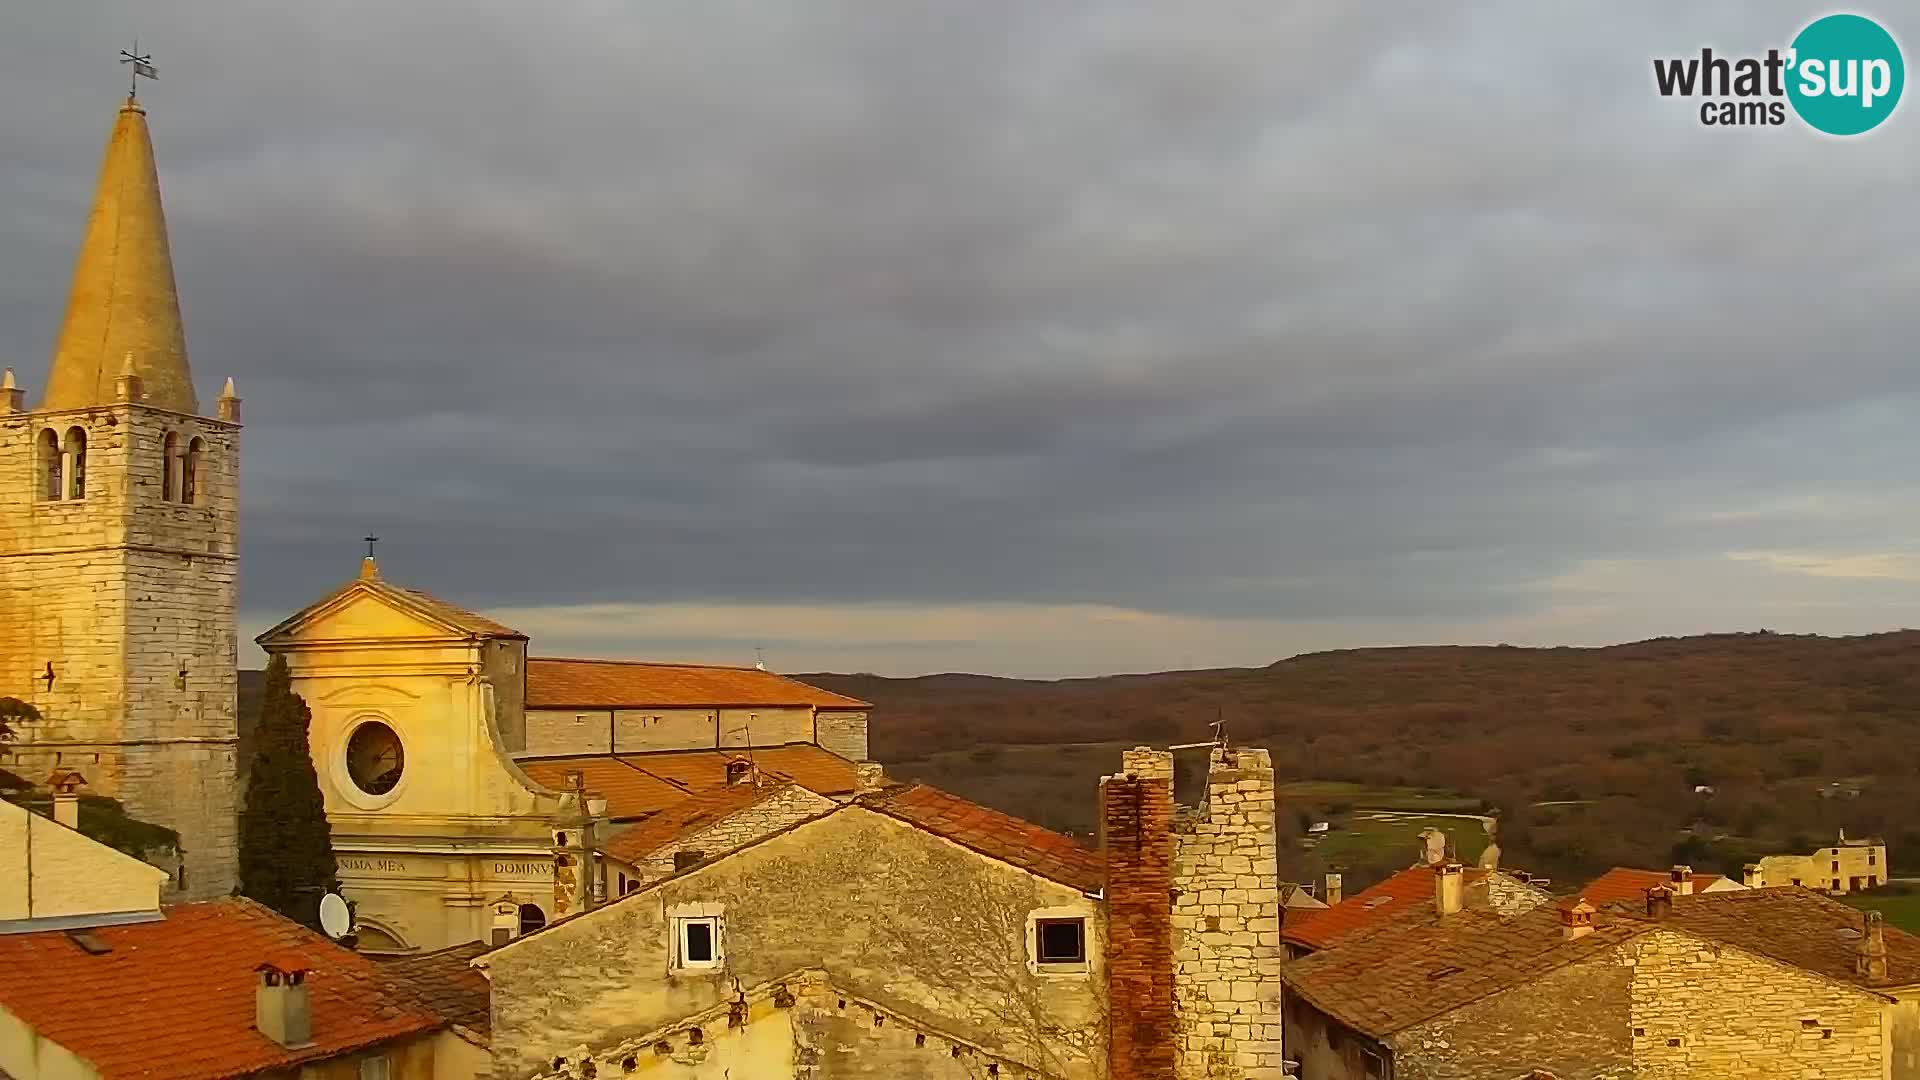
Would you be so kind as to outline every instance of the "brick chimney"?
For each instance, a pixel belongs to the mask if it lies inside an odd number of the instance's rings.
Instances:
[[[1762,888],[1764,881],[1764,874],[1761,865],[1757,863],[1748,863],[1743,866],[1743,884],[1750,888]]]
[[[1330,906],[1340,903],[1343,899],[1342,888],[1342,876],[1338,873],[1329,873],[1325,875],[1324,902]]]
[[[1436,912],[1443,917],[1459,913],[1464,908],[1464,878],[1462,865],[1457,862],[1447,861],[1434,866]]]
[[[1864,927],[1859,943],[1856,947],[1856,973],[1860,978],[1870,981],[1884,981],[1887,977],[1888,964],[1882,912],[1868,911],[1864,913]]]
[[[1280,966],[1285,956],[1280,942],[1275,783],[1269,751],[1221,746],[1209,751],[1204,799],[1193,818],[1183,817],[1174,830],[1174,995],[1179,1046],[1177,1076],[1215,1076],[1220,1062],[1234,1062],[1234,1080],[1275,1080],[1285,1074],[1279,1040],[1272,1036],[1282,1025]]]
[[[1141,747],[1123,753],[1123,772],[1100,781],[1101,840],[1106,862],[1105,891],[1108,926],[1106,973],[1110,1022],[1108,1080],[1162,1080],[1175,1074],[1177,1054],[1174,1006],[1174,977],[1172,936],[1173,842],[1172,755]]]
[[[1647,913],[1650,918],[1657,920],[1662,919],[1671,914],[1674,890],[1668,886],[1657,885],[1647,890]]]
[[[1582,897],[1570,906],[1562,906],[1559,911],[1563,940],[1574,941],[1589,935],[1593,932],[1593,919],[1596,909]]]
[[[1669,887],[1675,896],[1689,896],[1693,894],[1693,871],[1690,866],[1682,865],[1674,865],[1670,872]]]
[[[310,1005],[306,978],[310,971],[298,958],[261,963],[256,969],[256,1029],[286,1049],[312,1045]]]

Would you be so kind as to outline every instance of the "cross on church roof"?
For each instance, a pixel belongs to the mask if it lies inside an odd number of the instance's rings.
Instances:
[[[130,76],[129,99],[137,95],[137,78],[142,77],[157,80],[157,71],[151,62],[152,58],[151,54],[142,54],[138,51],[137,37],[132,50],[121,50],[120,64],[131,65]]]
[[[369,535],[362,538],[368,544],[367,559],[373,559],[375,555],[374,545],[378,542],[380,538],[374,535]]]

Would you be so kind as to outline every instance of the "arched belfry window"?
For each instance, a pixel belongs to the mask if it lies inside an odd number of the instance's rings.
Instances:
[[[86,469],[86,432],[81,428],[76,426],[69,429],[66,435],[63,464],[66,472],[68,497],[72,499],[81,499],[85,497]]]
[[[180,502],[190,504],[196,503],[203,479],[201,472],[203,462],[204,440],[196,436],[190,441],[183,463]]]
[[[42,430],[37,442],[37,452],[39,460],[40,498],[47,500],[59,500],[64,498],[63,463],[58,434],[52,428]]]
[[[163,453],[162,501],[173,502],[180,487],[180,479],[179,475],[180,459],[179,435],[169,430],[164,436]]]

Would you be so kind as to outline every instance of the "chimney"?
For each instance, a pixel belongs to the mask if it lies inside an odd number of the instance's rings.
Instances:
[[[78,831],[79,825],[79,807],[78,790],[87,783],[83,775],[76,770],[61,768],[54,770],[47,781],[52,794],[52,819],[59,824]]]
[[[1877,911],[1866,911],[1864,929],[1856,950],[1856,973],[1860,978],[1870,981],[1884,981],[1887,977],[1887,954],[1882,913]]]
[[[230,423],[239,423],[241,399],[237,395],[233,379],[229,376],[217,401],[217,419]]]
[[[1325,891],[1324,902],[1330,906],[1340,903],[1342,899],[1342,876],[1338,873],[1327,873],[1325,877]]]
[[[1100,785],[1102,848],[1105,854],[1108,937],[1106,973],[1110,1014],[1114,1018],[1108,1042],[1108,1076],[1113,1080],[1158,1080],[1175,1075],[1177,1059],[1174,1005],[1172,778],[1172,755],[1143,747],[1123,752],[1123,773],[1103,778]]]
[[[1436,912],[1443,917],[1459,913],[1464,907],[1464,885],[1462,864],[1448,860],[1434,867]]]
[[[854,768],[856,793],[863,794],[880,790],[884,787],[887,781],[884,772],[884,767],[881,763],[872,761],[856,762]]]
[[[306,977],[310,971],[300,960],[261,963],[256,969],[256,1029],[283,1047],[297,1048],[311,1045],[311,1017]]]
[[[1583,898],[1579,898],[1573,905],[1561,907],[1559,912],[1563,941],[1574,941],[1589,935],[1593,932],[1593,919],[1596,909]]]
[[[24,391],[17,386],[13,369],[8,366],[0,376],[0,415],[25,412]]]
[[[1757,863],[1748,863],[1743,866],[1743,884],[1750,888],[1761,888],[1764,884],[1764,875],[1761,865]]]
[[[751,781],[755,770],[753,764],[750,760],[742,758],[727,760],[725,768],[725,781],[728,786],[744,784]]]
[[[1670,870],[1669,887],[1675,896],[1689,896],[1693,894],[1693,872],[1691,866],[1677,865]]]
[[[1649,918],[1657,920],[1663,919],[1671,914],[1674,890],[1667,886],[1655,886],[1647,890],[1647,913]]]

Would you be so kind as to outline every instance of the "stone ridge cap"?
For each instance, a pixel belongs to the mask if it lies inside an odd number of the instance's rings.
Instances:
[[[198,421],[216,429],[233,432],[241,430],[243,425],[238,422],[221,420],[216,418],[141,402],[109,402],[61,409],[34,409],[7,415],[8,420],[25,420],[37,417],[87,415],[98,413],[109,413],[122,409],[138,409],[170,416]]]
[[[615,908],[621,903],[647,896],[664,884],[675,882],[723,862],[743,852],[793,832],[857,805],[853,802],[838,803],[827,809],[759,837],[711,859],[652,881],[634,891],[613,899],[590,911],[584,911],[565,916],[529,933],[523,934],[492,950],[475,957],[472,967],[484,969],[490,965],[494,957],[514,949],[527,941],[588,919]]]
[[[940,1025],[926,1022],[923,1017],[900,1006],[886,1004],[860,991],[847,988],[851,985],[829,968],[808,966],[791,970],[748,987],[735,987],[736,999],[720,1001],[707,1008],[655,1027],[639,1035],[622,1039],[601,1050],[589,1049],[587,1058],[611,1058],[648,1049],[661,1038],[692,1027],[704,1027],[708,1022],[724,1017],[736,1000],[764,1000],[790,984],[815,984],[832,990],[838,996],[872,1011],[906,1023],[919,1030],[949,1043],[962,1046],[983,1057],[1008,1064],[1031,1068],[1029,1063],[988,1048],[971,1039],[953,1034]],[[563,1069],[534,1074],[533,1080],[573,1080],[574,1074]]]

